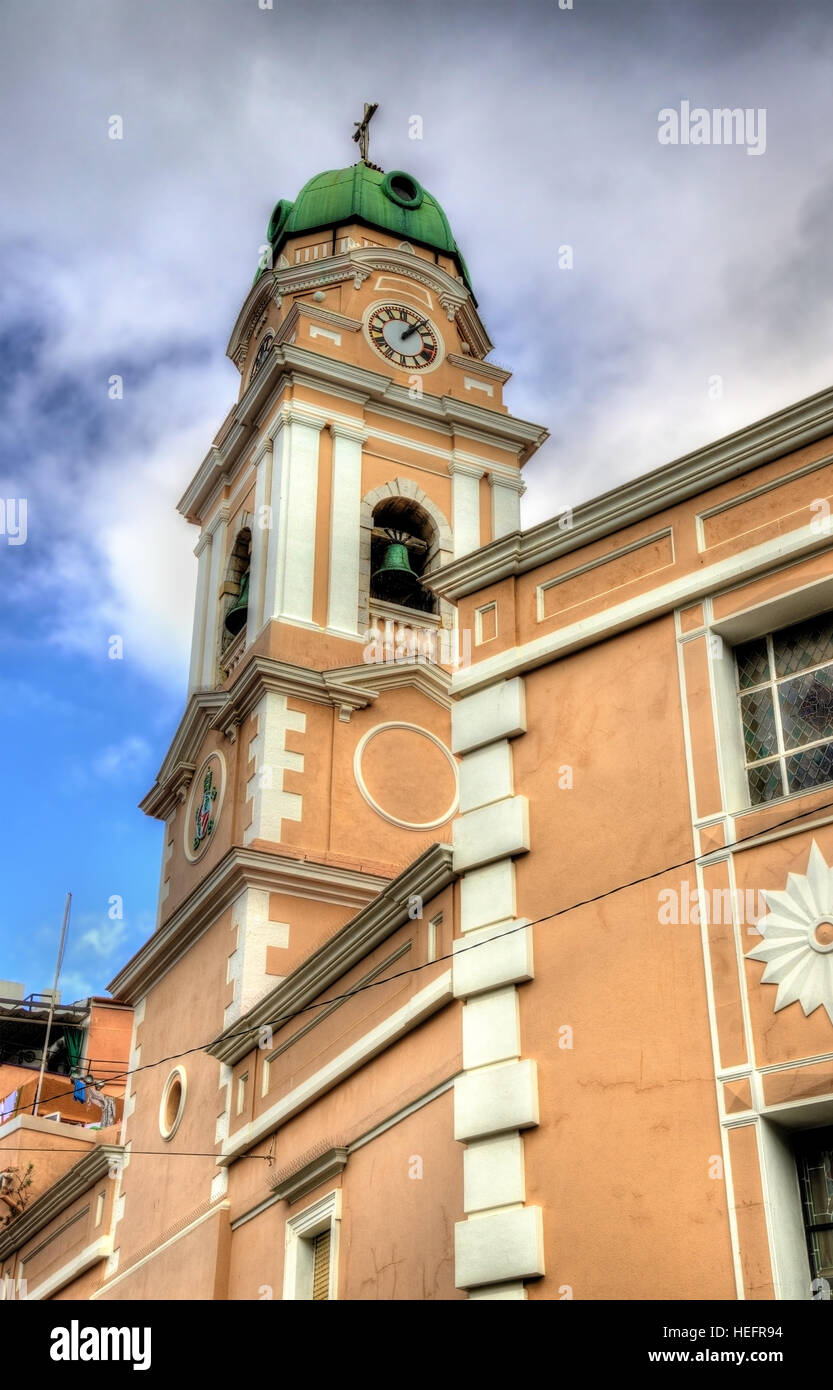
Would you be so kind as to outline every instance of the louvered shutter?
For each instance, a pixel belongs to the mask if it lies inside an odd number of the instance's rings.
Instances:
[[[329,1299],[329,1288],[331,1237],[331,1231],[329,1227],[314,1238],[313,1262],[313,1301],[325,1301]]]

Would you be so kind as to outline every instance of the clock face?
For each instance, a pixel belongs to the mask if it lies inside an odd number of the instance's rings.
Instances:
[[[250,376],[250,382],[253,380],[260,369],[272,345],[274,334],[270,332],[266,334],[260,343],[257,352]]]
[[[435,364],[439,354],[439,340],[437,332],[429,320],[417,310],[402,305],[386,304],[375,309],[369,318],[367,327],[371,342],[378,352],[394,365],[410,370],[424,369]]]

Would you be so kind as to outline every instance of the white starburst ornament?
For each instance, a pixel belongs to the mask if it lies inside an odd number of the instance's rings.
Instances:
[[[765,941],[747,953],[747,958],[767,962],[761,983],[778,984],[774,1007],[776,1012],[795,1002],[800,1003],[806,1017],[822,1005],[833,1024],[833,869],[828,867],[817,844],[813,841],[805,875],[789,873],[785,891],[764,891],[768,912],[757,925]]]

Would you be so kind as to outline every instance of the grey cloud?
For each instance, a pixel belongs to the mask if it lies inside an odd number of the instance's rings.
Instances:
[[[0,23],[8,120],[1,134],[7,195],[0,210],[0,308],[9,332],[0,342],[6,398],[0,417],[0,483],[30,492],[30,544],[0,558],[15,590],[30,596],[55,641],[92,654],[109,631],[123,632],[142,663],[168,690],[181,689],[193,578],[193,534],[172,510],[236,393],[236,373],[222,353],[251,278],[271,207],[320,170],[353,162],[352,124],[366,99],[380,101],[371,152],[385,167],[409,167],[443,202],[471,269],[496,360],[513,368],[509,408],[550,428],[553,438],[528,468],[527,525],[830,383],[833,367],[827,226],[833,205],[828,165],[830,12],[823,4],[575,2],[571,12],[551,0],[528,3],[276,3],[270,12],[253,0],[85,3],[6,7]],[[656,113],[684,97],[703,104],[767,106],[768,153],[754,160],[741,149],[660,148]],[[103,388],[110,373],[125,372],[125,402],[108,408]],[[124,140],[109,141],[106,122],[115,113],[124,119]],[[557,270],[557,247],[574,246],[574,270]],[[723,398],[710,400],[706,383],[715,372],[725,379]],[[411,114],[423,116],[424,140],[407,138]]]

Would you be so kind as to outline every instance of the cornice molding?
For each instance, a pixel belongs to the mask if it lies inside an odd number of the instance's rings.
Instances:
[[[250,339],[273,298],[280,305],[282,298],[352,279],[358,289],[373,270],[388,271],[424,284],[432,289],[450,320],[459,315],[465,320],[466,337],[475,352],[484,357],[493,347],[476,308],[476,302],[462,280],[413,252],[391,247],[353,247],[347,251],[295,266],[281,265],[265,273],[249,291],[240,310],[226,349],[226,354],[242,370]]]
[[[486,362],[471,355],[464,355],[449,352],[445,357],[448,362],[465,371],[472,371],[475,375],[479,374],[487,378],[504,384],[512,378],[512,372],[493,363]]]
[[[571,527],[565,528],[562,517],[555,517],[529,530],[507,536],[448,565],[426,584],[445,599],[455,600],[509,576],[519,575],[623,529],[797,450],[833,434],[833,388],[828,388],[587,502],[573,509]]]
[[[390,881],[380,876],[252,849],[232,848],[171,916],[149,939],[122,969],[108,986],[110,993],[121,1002],[135,1004],[164,976],[243,891],[250,887],[355,908],[362,907]]]
[[[370,437],[370,431],[362,426],[349,425],[334,419],[330,424],[330,432],[333,438],[341,438],[362,444]]]
[[[459,458],[454,451],[448,465],[449,473],[454,474],[459,474],[472,477],[479,480],[487,470],[485,462],[476,464],[464,461]]]
[[[220,445],[212,445],[177,506],[180,514],[193,523],[202,523],[203,513],[218,487],[230,481],[241,456],[257,428],[289,385],[302,384],[324,392],[334,392],[358,404],[384,403],[388,413],[410,424],[441,424],[450,436],[455,434],[512,451],[523,464],[548,437],[548,431],[540,425],[450,396],[432,396],[426,392],[413,400],[406,386],[397,385],[389,375],[328,356],[296,343],[275,342],[255,379],[234,408],[234,424],[230,425]]]
[[[243,364],[250,339],[260,319],[266,311],[270,302],[275,296],[275,272],[269,270],[249,289],[239,313],[226,349],[227,356],[241,369]]]
[[[418,689],[445,709],[451,709],[451,676],[445,669],[432,663],[400,661],[370,663],[337,669],[327,674],[337,679],[339,687],[351,688],[375,698],[385,690],[409,687]]]
[[[412,685],[450,709],[450,678],[441,668],[416,662],[370,663],[323,671],[297,666],[260,655],[245,660],[233,685],[225,691],[202,691],[192,695],[154,784],[139,804],[142,812],[159,820],[167,820],[186,797],[204,741],[210,731],[219,731],[233,742],[238,728],[252,712],[264,694],[271,691],[337,708],[342,719],[349,718],[351,711],[368,707],[382,690]]]
[[[339,1175],[347,1164],[348,1156],[348,1148],[333,1147],[308,1162],[289,1177],[274,1184],[273,1191],[276,1200],[284,1200],[291,1204],[307,1194],[323,1183]]]
[[[258,443],[252,452],[251,461],[252,465],[256,470],[264,461],[272,455],[274,444],[274,438],[270,435],[265,435]]]
[[[375,693],[370,687],[363,689],[356,684],[344,683],[335,673],[300,667],[262,656],[250,658],[242,668],[240,676],[228,692],[226,702],[218,712],[211,727],[221,730],[228,735],[249,716],[265,693],[272,691],[313,702],[353,710],[367,707],[375,698]]]
[[[301,319],[309,319],[317,323],[328,325],[345,332],[355,333],[361,330],[361,321],[328,309],[321,305],[302,300],[295,300],[277,330],[276,337],[278,342],[285,342],[297,328]]]
[[[197,691],[190,697],[181,721],[158,773],[154,785],[138,805],[144,813],[157,819],[166,820],[184,799],[195,770],[196,760],[207,733],[218,725],[218,716],[230,697],[224,691]]]
[[[251,1051],[259,1028],[303,1007],[343,975],[409,919],[409,901],[416,894],[427,902],[459,877],[452,867],[453,851],[450,845],[434,844],[380,891],[378,895],[349,922],[293,971],[289,976],[223,1033],[205,1050],[231,1066]]]
[[[191,521],[200,522],[206,506],[219,484],[229,482],[256,425],[269,418],[269,412],[285,390],[303,379],[305,385],[327,392],[334,389],[363,405],[382,401],[390,413],[412,425],[437,423],[445,427],[450,437],[457,433],[497,447],[508,448],[523,463],[549,436],[544,427],[449,396],[433,396],[427,393],[412,399],[408,387],[397,385],[389,375],[339,360],[296,344],[276,343],[257,375],[235,409],[235,423],[219,446],[213,446],[178,505],[179,512]]]
[[[518,475],[510,475],[504,472],[496,472],[488,471],[487,481],[490,487],[501,487],[518,492],[521,495],[526,492],[526,484],[522,478]]]
[[[0,1232],[0,1260],[7,1258],[43,1229],[49,1222],[104,1176],[108,1175],[114,1161],[120,1163],[124,1154],[124,1147],[107,1143],[99,1143],[30,1205],[22,1214]]]
[[[213,513],[205,528],[206,532],[213,537],[221,525],[228,523],[231,513],[230,508],[227,504],[223,504]]]

